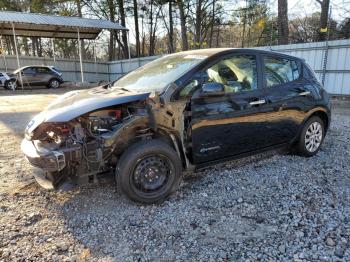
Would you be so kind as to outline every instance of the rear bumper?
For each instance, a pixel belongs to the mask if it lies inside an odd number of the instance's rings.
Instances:
[[[52,172],[61,171],[66,165],[66,161],[64,153],[60,151],[54,151],[44,150],[40,151],[35,147],[34,142],[23,138],[21,145],[21,149],[24,154],[27,161],[33,166],[42,170],[46,172]]]

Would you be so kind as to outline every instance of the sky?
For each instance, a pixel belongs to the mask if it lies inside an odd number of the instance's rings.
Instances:
[[[315,0],[288,0],[288,14],[290,20],[297,17],[302,17],[320,11],[320,4]],[[350,0],[331,0],[332,12],[332,18],[339,21],[344,19],[346,17],[350,17]],[[246,3],[246,0],[240,1],[235,0],[231,1],[226,1],[225,8],[228,14],[230,11],[230,9],[235,10],[240,7],[244,7]],[[127,24],[126,26],[131,29],[130,36],[131,43],[135,43],[134,28],[134,21],[132,17],[128,17],[126,22]],[[277,15],[277,6],[278,0],[267,0],[269,6],[273,15]],[[167,34],[163,28],[161,32],[158,33],[161,35]],[[233,1],[234,5],[231,5]]]
[[[288,7],[289,17],[292,18],[296,17],[301,16],[304,14],[308,15],[318,11],[320,11],[320,4],[315,0],[288,0]],[[336,19],[337,20],[342,20],[345,16],[345,9],[348,9],[348,15],[347,13],[348,18],[350,15],[349,11],[350,11],[350,1],[348,0],[331,0],[330,6],[331,4],[332,8],[332,17]],[[277,13],[277,0],[272,1],[273,4],[274,2],[274,13],[278,14]],[[344,8],[348,5],[349,6],[348,8]]]

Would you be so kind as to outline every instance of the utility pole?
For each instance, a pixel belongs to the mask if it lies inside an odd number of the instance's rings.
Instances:
[[[327,66],[328,56],[329,46],[330,28],[331,20],[332,10],[332,6],[330,6],[329,13],[329,15],[327,25],[327,34],[325,44],[324,54],[323,65],[322,74],[322,78],[321,82],[323,86],[325,82],[325,78]]]

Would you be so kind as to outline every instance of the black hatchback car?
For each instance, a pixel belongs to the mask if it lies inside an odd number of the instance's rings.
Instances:
[[[58,187],[63,181],[69,180],[76,183],[97,182],[100,173],[110,173],[115,174],[117,185],[128,197],[136,201],[147,203],[155,203],[165,199],[179,186],[183,171],[189,171],[228,159],[237,158],[278,147],[286,147],[298,154],[308,157],[315,155],[320,148],[330,124],[330,97],[317,80],[309,66],[301,59],[283,54],[249,49],[208,49],[177,53],[160,58],[128,74],[111,84],[88,90],[69,92],[56,100],[30,122],[25,131],[25,138],[22,142],[22,150],[28,160],[36,169],[35,176],[40,184],[48,188]]]

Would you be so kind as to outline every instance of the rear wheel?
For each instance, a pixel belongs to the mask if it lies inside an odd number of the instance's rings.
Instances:
[[[315,155],[319,150],[322,143],[324,139],[325,131],[324,123],[321,118],[317,117],[318,116],[314,116],[307,120],[300,135],[299,141],[298,142],[296,146],[297,153],[300,155],[308,157]]]
[[[15,79],[11,79],[5,82],[5,89],[11,90],[15,91],[13,90],[16,90],[18,85],[17,86],[17,81]]]
[[[119,160],[116,170],[116,175],[117,185],[127,197],[135,201],[149,204],[162,202],[173,192],[177,189],[181,181],[182,169],[182,165],[180,159],[174,149],[167,144],[159,140],[146,140],[133,145],[125,151]]]
[[[48,88],[54,88],[54,89],[59,87],[60,86],[60,82],[56,79],[51,79],[48,84]]]

